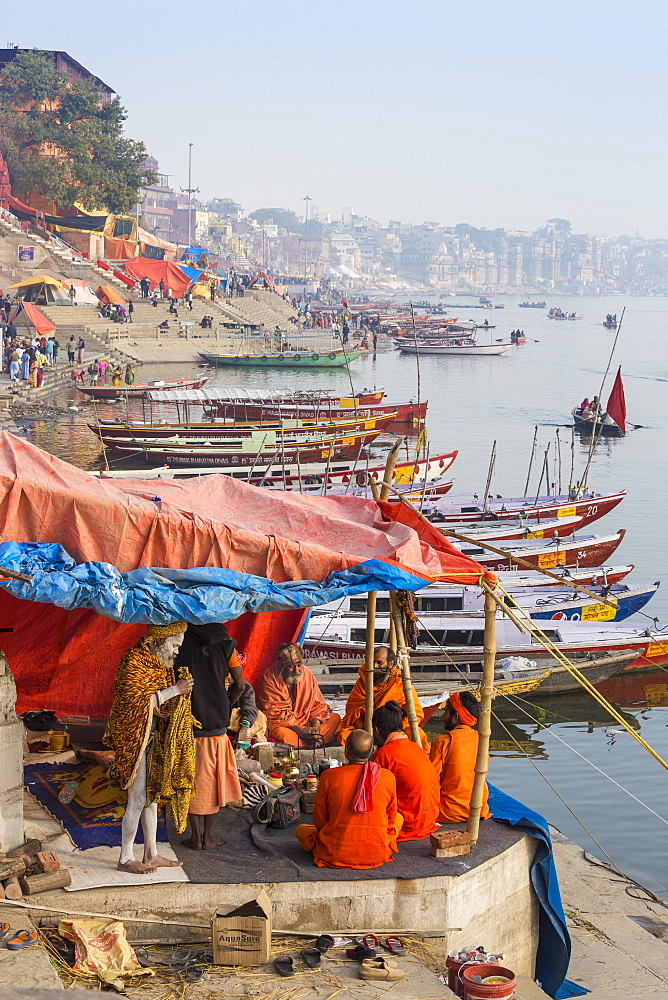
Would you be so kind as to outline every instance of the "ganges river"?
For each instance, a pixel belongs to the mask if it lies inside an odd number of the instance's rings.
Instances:
[[[576,298],[547,294],[547,303],[582,317],[574,322],[550,321],[545,310],[519,309],[520,297],[502,295],[492,300],[506,308],[490,310],[471,309],[477,298],[452,297],[447,300],[451,316],[496,324],[496,329],[478,336],[507,339],[511,329],[523,328],[528,341],[500,357],[421,358],[421,398],[429,399],[428,430],[431,454],[458,449],[459,455],[449,474],[457,479],[451,495],[484,491],[491,448],[496,440],[496,461],[491,491],[504,496],[523,495],[534,429],[537,423],[539,448],[528,494],[535,493],[544,450],[550,442],[550,480],[558,481],[555,431],[561,427],[562,485],[568,486],[571,456],[570,409],[584,397],[597,395],[615,334],[602,326],[606,313],[626,313],[603,399],[607,398],[617,366],[622,365],[629,420],[641,426],[622,439],[606,439],[596,446],[588,484],[601,493],[629,490],[626,500],[604,519],[585,529],[585,533],[611,533],[622,527],[628,532],[611,562],[636,564],[628,583],[665,582],[645,610],[668,628],[668,586],[666,425],[668,421],[668,299],[620,297]],[[668,772],[585,693],[540,700],[539,710],[531,704],[531,696],[512,705],[496,700],[490,780],[544,815],[570,838],[600,857],[601,853],[580,822],[625,873],[668,898],[668,796]],[[614,677],[602,686],[603,693],[621,709],[625,718],[664,759],[668,760],[668,670]],[[92,418],[90,405],[83,412],[31,422],[27,437],[45,449],[84,468],[101,467],[100,447],[85,423]],[[417,398],[416,358],[389,351],[355,361],[349,372],[355,388],[383,386],[390,402]],[[228,371],[221,369],[212,374],[208,385],[254,390],[287,388],[351,390],[346,370],[326,373]],[[138,367],[137,381],[187,376],[198,369],[194,364]],[[588,445],[575,438],[576,479],[587,459]],[[124,403],[99,406],[101,418],[125,412]],[[383,460],[380,446],[372,452]]]

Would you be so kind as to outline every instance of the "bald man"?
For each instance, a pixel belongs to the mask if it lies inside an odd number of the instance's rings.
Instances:
[[[373,738],[364,730],[352,730],[345,743],[346,766],[326,770],[321,777],[314,805],[313,824],[303,824],[297,827],[295,833],[303,848],[312,852],[315,864],[321,867],[360,869],[375,868],[391,860],[397,849],[397,800],[395,776],[369,759],[373,749]]]

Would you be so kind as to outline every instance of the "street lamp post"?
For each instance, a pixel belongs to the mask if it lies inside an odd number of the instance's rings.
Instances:
[[[189,143],[188,168],[188,240],[189,246],[192,246],[192,151],[193,143]]]
[[[302,199],[306,202],[305,215],[305,236],[304,259],[305,292],[305,297],[306,299],[308,267],[308,233],[309,211],[309,202],[313,199],[309,196],[306,196]]]

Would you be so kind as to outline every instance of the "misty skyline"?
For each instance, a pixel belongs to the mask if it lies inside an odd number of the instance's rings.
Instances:
[[[664,60],[667,12],[656,3],[564,3],[550,9],[514,0],[502,5],[484,0],[471,9],[450,9],[415,0],[411,7],[395,2],[339,0],[323,8],[300,1],[281,5],[256,0],[235,8],[199,8],[197,13],[170,2],[157,8],[121,0],[112,8],[63,0],[56,19],[44,0],[34,0],[29,23],[22,9],[5,14],[3,44],[65,50],[117,91],[128,112],[127,134],[143,140],[175,187],[187,187],[188,142],[193,142],[193,182],[203,197],[232,197],[246,208],[285,207],[303,215],[305,194],[336,219],[347,206],[380,221],[467,223],[480,228],[534,231],[554,216],[569,219],[575,232],[668,238],[665,169],[666,154]]]

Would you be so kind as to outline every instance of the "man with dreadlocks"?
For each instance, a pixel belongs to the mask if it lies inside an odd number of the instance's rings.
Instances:
[[[190,696],[194,683],[187,669],[181,668],[181,679],[175,681],[174,662],[187,628],[186,623],[177,622],[164,626],[148,625],[147,635],[125,654],[117,670],[114,699],[104,740],[113,750],[122,787],[129,793],[122,825],[122,843],[118,870],[138,874],[154,872],[156,868],[178,866],[179,862],[162,857],[157,852],[157,809],[160,798],[168,800],[178,833],[185,829],[189,803],[194,790],[195,756]],[[144,837],[144,851],[142,863],[134,859],[133,847],[140,820]]]

